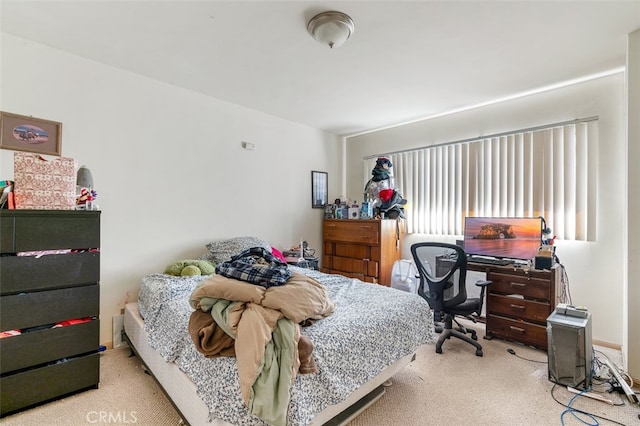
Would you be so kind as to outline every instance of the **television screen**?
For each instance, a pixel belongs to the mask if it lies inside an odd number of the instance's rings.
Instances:
[[[481,217],[465,217],[464,248],[467,254],[501,258],[531,260],[537,255],[542,239],[542,218],[503,218]]]

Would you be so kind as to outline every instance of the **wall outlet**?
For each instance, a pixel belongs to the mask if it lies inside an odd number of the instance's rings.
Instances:
[[[112,321],[113,319],[113,349],[118,347],[127,345],[126,341],[123,339],[124,325],[124,315],[114,315]]]

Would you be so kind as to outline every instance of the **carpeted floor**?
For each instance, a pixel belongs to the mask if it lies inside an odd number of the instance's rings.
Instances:
[[[575,395],[549,381],[545,352],[496,339],[486,340],[480,338],[484,351],[484,357],[476,357],[471,346],[455,339],[445,342],[442,355],[435,354],[433,345],[420,350],[415,361],[394,377],[392,386],[386,388],[386,394],[371,407],[351,422],[351,426],[440,425],[445,424],[468,425],[617,425],[640,425],[640,407],[630,404],[623,395],[603,393],[618,406],[582,397],[576,398],[572,406],[598,416],[591,419],[580,413],[580,420],[569,413],[563,414],[565,407],[554,401],[553,397],[566,404]],[[84,392],[3,418],[0,422],[4,425],[37,425],[66,426],[103,424],[178,425],[182,420],[149,374],[145,374],[138,358],[130,357],[127,347],[105,351],[101,356],[101,380],[99,389]],[[516,355],[508,353],[507,348],[514,348]],[[615,353],[607,352],[616,363]],[[482,337],[482,327],[476,326]],[[602,391],[609,385],[599,385]],[[596,352],[602,358],[603,352]]]

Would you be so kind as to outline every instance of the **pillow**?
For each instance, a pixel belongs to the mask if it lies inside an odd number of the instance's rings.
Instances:
[[[210,261],[217,265],[218,265],[226,261],[230,261],[231,257],[243,251],[253,247],[262,247],[271,252],[271,248],[270,244],[258,238],[254,237],[244,236],[218,241],[214,241],[207,244],[208,253],[200,257],[200,259]]]

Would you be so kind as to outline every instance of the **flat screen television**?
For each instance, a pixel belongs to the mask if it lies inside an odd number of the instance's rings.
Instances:
[[[464,231],[464,248],[468,255],[485,256],[499,258],[530,260],[535,257],[542,242],[543,219],[539,217],[535,218],[471,217],[466,217]]]

